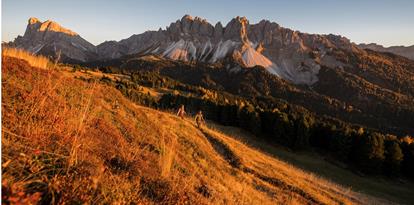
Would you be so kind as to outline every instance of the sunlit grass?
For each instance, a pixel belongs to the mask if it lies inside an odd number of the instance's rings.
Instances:
[[[11,58],[3,58],[2,94],[2,154],[3,200],[16,203],[33,203],[102,204],[289,204],[310,204],[309,197],[324,204],[345,204],[378,203],[371,199],[361,200],[350,190],[298,169],[287,163],[280,161],[212,129],[205,129],[211,136],[225,145],[242,163],[241,168],[233,167],[196,126],[191,118],[181,119],[172,114],[136,105],[127,99],[116,89],[93,80],[83,81],[73,78],[78,74],[63,69],[47,70],[30,67],[28,64]],[[290,185],[290,189],[273,182],[269,179]]]
[[[45,69],[50,68],[48,67],[52,64],[51,63],[47,57],[34,55],[31,53],[22,49],[12,48],[7,47],[3,46],[2,49],[2,55],[5,56],[17,58],[24,60],[26,60],[31,66],[40,68]]]

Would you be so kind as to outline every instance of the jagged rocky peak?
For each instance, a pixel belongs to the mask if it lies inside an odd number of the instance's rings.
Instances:
[[[223,33],[224,29],[222,24],[220,21],[216,23],[214,27],[214,31],[213,35],[214,41],[216,41],[222,38]]]
[[[32,18],[29,18],[28,23],[27,30],[34,32],[50,32],[63,33],[72,36],[74,36],[79,35],[69,29],[63,27],[59,24],[53,21],[49,20],[42,22],[38,19],[34,17],[30,17]]]
[[[189,15],[185,15],[180,19],[173,23],[172,22],[168,28],[167,26],[167,32],[177,37],[181,36],[188,37],[191,35],[204,36],[209,36],[209,37],[214,35],[214,27],[206,20],[200,17],[193,17]]]
[[[186,14],[182,17],[181,21],[186,20],[192,21],[193,19],[194,18],[190,15]]]
[[[48,20],[41,25],[39,30],[42,31],[50,31],[54,32],[65,33],[65,34],[73,36],[78,35],[78,34],[72,31],[61,26],[57,23],[53,21]]]
[[[256,24],[250,24],[247,18],[238,16],[232,19],[225,27],[219,22],[213,26],[204,19],[187,15],[173,23],[165,30],[150,32],[132,36],[127,39],[109,44],[98,45],[98,52],[101,58],[116,58],[128,54],[155,54],[169,59],[190,62],[218,63],[232,59],[242,67],[247,67],[261,66],[273,74],[297,84],[313,84],[318,80],[317,75],[320,67],[319,63],[328,62],[332,64],[338,63],[333,59],[326,57],[317,62],[308,54],[315,49],[324,55],[328,45],[343,47],[349,46],[346,40],[339,37],[306,34],[281,27],[276,23],[267,20],[263,20]]]
[[[248,43],[247,32],[247,27],[249,23],[249,22],[246,17],[240,17],[238,16],[234,18],[226,25],[224,33],[224,38],[236,41],[240,41],[244,43]]]
[[[190,16],[190,15],[187,14],[183,16],[181,20],[182,22],[185,21],[194,21],[203,23],[207,23],[207,20],[203,18],[197,16],[195,17]]]
[[[30,17],[32,18],[29,18],[28,23],[29,25],[33,24],[40,23],[39,19],[34,17]]]
[[[343,49],[350,51],[357,51],[356,47],[349,39],[345,37],[340,35],[329,34],[325,37],[328,38],[335,47]]]
[[[53,21],[49,20],[42,22],[37,18],[32,17],[28,19],[28,24],[25,32],[23,36],[18,36],[11,44],[12,46],[24,49],[37,54],[41,54],[52,58],[58,56],[65,61],[80,61],[84,62],[96,58],[97,54],[95,46],[82,38],[76,33],[68,29]]]

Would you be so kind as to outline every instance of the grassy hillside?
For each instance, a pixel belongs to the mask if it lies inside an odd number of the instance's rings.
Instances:
[[[93,80],[88,82],[75,79],[72,74],[59,67],[35,68],[25,61],[2,55],[2,198],[4,203],[20,203],[39,202],[43,203],[136,204],[340,204],[375,204],[388,202],[361,194],[316,176],[250,147],[226,135],[208,128],[197,129],[191,119],[181,119],[171,114],[139,106],[132,103],[114,88]]]

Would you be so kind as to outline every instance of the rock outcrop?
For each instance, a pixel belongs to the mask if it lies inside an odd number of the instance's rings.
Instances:
[[[28,24],[24,36],[18,36],[12,44],[13,46],[27,50],[37,54],[42,54],[53,58],[57,58],[60,52],[60,59],[64,61],[77,61],[84,62],[97,58],[97,51],[95,46],[84,39],[74,32],[61,26],[56,22],[48,20],[43,23],[36,18],[33,17],[28,20]]]

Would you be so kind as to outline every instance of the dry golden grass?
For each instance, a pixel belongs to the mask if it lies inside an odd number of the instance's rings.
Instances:
[[[12,57],[20,59],[22,59],[28,62],[31,66],[39,68],[46,69],[51,65],[51,63],[48,58],[47,58],[43,56],[37,56],[27,51],[21,49],[5,47],[2,47],[2,56]]]
[[[330,160],[326,160],[326,156],[311,151],[293,152],[286,148],[270,143],[262,138],[254,136],[254,135],[239,128],[219,125],[210,121],[209,126],[214,130],[225,135],[233,138],[237,141],[255,148],[261,153],[266,153],[273,158],[280,159],[284,161],[307,170],[305,173],[316,173],[316,176],[320,175],[331,180],[336,183],[329,183],[335,186],[339,183],[346,187],[352,187],[352,190],[357,190],[358,192],[365,193],[377,198],[377,199],[370,198],[368,199],[362,195],[355,193],[358,199],[364,201],[368,204],[375,202],[378,204],[388,204],[392,201],[401,204],[411,204],[414,198],[414,184],[408,180],[395,180],[394,178],[390,178],[378,176],[362,176],[355,174],[351,169],[344,169],[342,165],[335,164]],[[402,139],[405,141],[411,139],[408,137]],[[381,199],[388,199],[386,201]]]
[[[310,173],[307,173],[284,162],[266,155],[259,151],[253,149],[244,144],[216,131],[211,131],[211,134],[224,143],[239,157],[242,164],[250,169],[254,170],[254,175],[259,176],[260,182],[260,186],[272,193],[281,193],[285,192],[286,195],[292,196],[292,202],[298,202],[301,204],[312,198],[317,202],[323,204],[363,204],[368,203],[350,190],[324,180]],[[276,180],[280,184],[288,184],[290,189],[286,190],[278,190],[277,188],[273,187],[272,180]],[[266,176],[265,180],[260,176]]]
[[[374,199],[357,194],[352,191],[300,170],[286,163],[264,154],[219,132],[205,128],[201,130],[196,128],[194,122],[188,119],[183,120],[171,114],[135,105],[128,100],[116,89],[96,82],[84,82],[64,74],[64,70],[47,70],[35,68],[23,61],[4,56],[2,68],[2,154],[3,200],[16,203],[21,202],[65,203],[110,204],[298,204],[352,204],[375,203]]]
[[[163,135],[160,140],[160,157],[159,162],[161,169],[161,177],[168,178],[170,175],[172,167],[174,162],[176,145],[177,141],[175,136],[167,140],[165,136]]]

